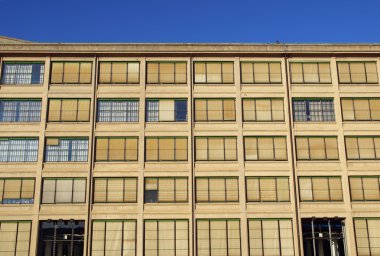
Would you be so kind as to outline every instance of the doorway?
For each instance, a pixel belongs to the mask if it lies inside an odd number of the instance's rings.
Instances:
[[[304,256],[345,256],[345,245],[344,241],[345,237],[344,234],[345,230],[344,219],[340,218],[310,218],[306,219],[302,219],[302,228],[303,240]]]

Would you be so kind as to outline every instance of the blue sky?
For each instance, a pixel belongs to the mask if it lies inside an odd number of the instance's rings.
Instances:
[[[260,0],[227,0],[136,0],[132,1],[128,0],[0,0],[1,19],[0,34],[7,36],[42,42],[231,42],[254,43],[272,43],[278,40],[285,43],[338,42],[346,43],[353,42],[380,42],[380,0]]]

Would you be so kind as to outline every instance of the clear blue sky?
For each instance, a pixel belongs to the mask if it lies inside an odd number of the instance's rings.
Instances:
[[[1,19],[0,24],[0,35],[20,38],[28,40],[43,42],[222,42],[271,43],[277,40],[288,43],[333,42],[380,42],[380,0],[241,0],[133,0],[0,0]]]

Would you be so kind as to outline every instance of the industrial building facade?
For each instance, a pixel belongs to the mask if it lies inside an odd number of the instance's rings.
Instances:
[[[83,255],[104,256],[178,256],[335,255],[380,255],[380,45],[229,44],[51,44],[5,40],[0,43],[0,256],[79,256]]]

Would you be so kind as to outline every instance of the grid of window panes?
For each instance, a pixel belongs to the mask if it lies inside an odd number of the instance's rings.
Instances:
[[[88,138],[47,138],[46,142],[45,153],[45,161],[48,162],[86,162],[88,158]]]
[[[338,74],[339,83],[346,84],[374,84],[378,83],[377,66],[376,62],[367,61],[363,62],[359,61],[350,61],[346,62],[337,62]]]
[[[67,203],[71,204],[80,203],[86,203],[86,178],[43,178],[42,195],[42,204],[60,204]]]
[[[0,138],[0,162],[36,162],[38,153],[38,138]]]
[[[290,202],[290,196],[289,177],[246,177],[246,192],[247,202]]]
[[[21,63],[11,62],[4,62],[2,70],[2,78],[1,80],[2,84],[16,85],[37,84],[42,84],[44,80],[44,63],[25,63],[19,62]]]
[[[198,161],[236,161],[238,157],[237,154],[237,137],[215,137],[209,136],[211,137],[195,137],[195,160]]]
[[[35,178],[2,178],[0,181],[0,204],[34,204],[34,200]]]
[[[290,64],[291,78],[291,82],[295,84],[304,84],[308,83],[315,84],[330,84],[331,80],[330,63],[325,63],[321,62],[317,63],[306,63],[308,62],[300,63],[294,62]]]
[[[137,202],[137,178],[131,177],[100,177],[98,178],[94,178],[94,195],[93,199],[94,203],[133,203]]]
[[[0,99],[0,122],[40,122],[41,114],[41,100],[21,99]]]
[[[0,221],[0,255],[5,256],[11,256],[15,255],[20,256],[30,256],[30,243],[31,235],[32,221]]]
[[[380,137],[376,136],[345,136],[346,155],[348,160],[376,160],[380,159]]]
[[[130,99],[99,99],[97,105],[97,122],[139,122],[139,101]]]
[[[104,84],[138,84],[140,76],[139,75],[139,62],[131,62],[117,61],[107,62],[103,61],[99,63],[99,83]]]
[[[293,111],[294,121],[310,121],[314,122],[329,121],[335,121],[334,103],[333,99],[293,99]]]
[[[356,243],[357,255],[360,256],[369,256],[367,255],[374,256],[379,255],[380,247],[380,218],[354,218],[354,223]]]
[[[144,203],[183,203],[188,201],[188,179],[185,177],[151,177],[145,178],[144,199]]]
[[[146,121],[149,122],[187,122],[187,100],[185,99],[146,99]]]
[[[333,176],[325,177],[313,176],[315,177],[299,177],[299,187],[300,201],[303,202],[331,201],[343,201],[343,194],[342,190],[341,177],[337,177]]]
[[[209,203],[224,202],[239,202],[239,192],[238,177],[196,177],[196,202],[198,203],[205,202]]]
[[[351,200],[354,201],[380,201],[380,176],[350,176],[349,179],[350,188]]]

